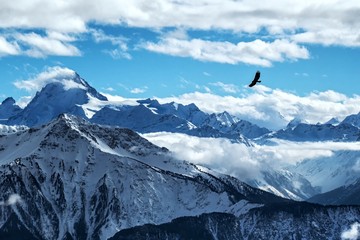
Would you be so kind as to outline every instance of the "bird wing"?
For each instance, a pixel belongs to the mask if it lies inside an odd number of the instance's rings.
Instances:
[[[253,87],[257,82],[256,81],[252,81],[249,85],[249,87]]]
[[[257,71],[254,78],[253,82],[255,81],[259,81],[258,80],[260,77],[260,71]]]
[[[258,81],[260,77],[260,71],[257,71],[252,82],[249,84],[249,87],[253,87]]]

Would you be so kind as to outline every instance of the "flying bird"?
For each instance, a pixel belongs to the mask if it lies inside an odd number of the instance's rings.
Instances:
[[[257,85],[255,84],[262,81],[259,81],[260,75],[260,71],[257,71],[253,80],[249,85],[249,87],[254,87],[252,86]]]

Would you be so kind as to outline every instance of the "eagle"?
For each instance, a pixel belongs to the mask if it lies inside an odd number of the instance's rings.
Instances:
[[[259,81],[260,75],[260,71],[257,71],[253,80],[249,85],[249,87],[254,87],[252,86],[257,85],[255,84],[262,81]]]

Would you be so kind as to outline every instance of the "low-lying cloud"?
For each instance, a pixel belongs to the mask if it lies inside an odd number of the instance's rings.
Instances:
[[[294,142],[283,140],[276,140],[270,145],[256,145],[249,147],[241,143],[233,143],[227,139],[217,138],[203,138],[176,133],[159,132],[161,133],[151,133],[142,135],[148,140],[160,146],[168,148],[172,152],[176,158],[189,161],[195,164],[202,165],[221,172],[235,176],[242,180],[253,179],[260,175],[261,171],[270,169],[279,170],[289,166],[294,166],[295,164],[307,159],[325,158],[330,157],[337,151],[347,150],[350,151],[360,151],[360,143],[355,142],[351,143],[347,142]]]

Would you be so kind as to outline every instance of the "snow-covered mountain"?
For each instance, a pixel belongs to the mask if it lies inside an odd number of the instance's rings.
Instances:
[[[131,106],[106,106],[94,114],[94,116],[89,120],[94,123],[113,126],[118,126],[131,129],[140,133],[161,132],[185,133],[185,134],[202,137],[220,137],[229,139],[236,142],[242,142],[247,145],[251,145],[250,141],[239,132],[223,131],[223,129],[214,127],[206,124],[207,120],[211,115],[206,114],[200,110],[193,104],[189,105],[175,104],[173,103],[160,105],[156,100],[146,100],[144,101],[138,101],[139,105]],[[194,123],[198,123],[202,121],[202,124],[195,125]],[[260,127],[254,126],[255,129]]]
[[[346,185],[352,184],[359,178],[360,166],[359,162],[360,150],[341,150],[335,152],[329,156],[320,157],[313,159],[308,159],[300,162],[294,166],[290,167],[288,170],[292,172],[300,174],[306,178],[314,187],[321,187],[321,193],[324,193],[340,187]]]
[[[24,109],[20,109],[15,103],[13,99],[9,98],[0,105],[0,114],[6,114],[6,124],[0,127],[1,134],[6,134],[27,128],[23,126],[17,127],[18,123],[28,126],[39,126],[47,123],[62,113],[71,113],[94,123],[127,128],[131,129],[140,133],[161,132],[182,133],[199,137],[226,138],[237,143],[243,143],[247,146],[252,146],[254,141],[260,145],[273,144],[271,140],[277,138],[292,141],[334,141],[343,142],[360,141],[360,131],[358,124],[359,114],[347,117],[340,124],[310,124],[297,117],[284,129],[270,133],[268,129],[260,127],[247,121],[239,119],[226,112],[209,114],[202,111],[194,104],[184,105],[173,102],[161,104],[157,100],[149,99],[134,101],[130,104],[109,101],[106,97],[100,94],[75,72],[69,72],[64,75],[57,76],[41,89],[32,100]],[[312,167],[306,161],[295,168],[283,169],[271,169],[263,173],[263,177],[249,182],[253,186],[261,188],[284,197],[295,199],[305,199],[319,193],[318,189],[322,186],[321,193],[331,189],[323,186],[320,182],[323,177],[319,173],[312,176],[306,172]],[[344,184],[355,180],[353,174],[349,174],[348,180],[341,180],[336,184],[331,187],[339,187]],[[325,171],[326,164],[319,164],[324,167],[319,172]],[[360,155],[356,153],[352,159],[356,159]],[[339,154],[337,159],[344,159]],[[321,161],[317,159],[313,163]],[[334,182],[339,179],[334,178]]]
[[[129,129],[99,126],[69,115],[61,115],[59,118],[39,128],[33,128],[0,137],[0,186],[3,200],[15,193],[21,197],[22,201],[0,208],[0,237],[10,233],[17,234],[19,229],[37,239],[106,239],[120,230],[149,223],[156,224],[166,223],[177,217],[190,216],[213,212],[223,212],[231,214],[245,213],[250,209],[265,204],[288,201],[266,192],[251,187],[230,176],[218,174],[207,169],[173,159],[166,149],[155,146]]]
[[[281,170],[268,169],[267,171],[262,171],[261,176],[246,182],[252,186],[266,191],[285,198],[297,200],[305,200],[315,195],[320,193],[321,188],[312,186],[312,185],[305,177],[298,173],[283,169]]]
[[[74,114],[81,117],[86,118],[87,111],[92,111],[91,109],[87,109],[84,107],[92,98],[102,101],[106,101],[108,99],[99,93],[75,72],[72,72],[65,75],[61,75],[47,84],[41,89],[24,109],[9,117],[7,124],[12,125],[25,125],[30,127],[43,125],[47,123],[62,113],[67,113]]]
[[[236,179],[187,162],[173,159],[167,149],[156,146],[129,129],[92,124],[80,118],[69,115],[60,115],[57,119],[38,128],[32,128],[0,137],[0,188],[3,200],[0,210],[0,238],[12,239],[20,235],[29,239],[108,239],[123,239],[125,229],[136,236],[140,233],[153,234],[146,229],[151,224],[162,237],[169,233],[161,227],[177,224],[172,233],[176,236],[193,227],[210,230],[213,236],[228,236],[232,239],[276,237],[281,238],[296,235],[323,239],[331,237],[337,238],[341,231],[360,218],[359,208],[330,207],[294,202],[252,187]],[[6,201],[14,194],[18,194],[21,199],[16,202]],[[312,226],[312,230],[304,235],[304,230]],[[206,235],[209,231],[197,231]]]
[[[72,114],[89,120],[96,123],[129,128],[142,133],[165,131],[184,133],[197,136],[206,137],[221,137],[228,138],[234,141],[246,142],[250,145],[249,141],[245,138],[256,138],[270,131],[244,120],[240,120],[226,112],[215,114],[209,114],[202,111],[194,104],[184,105],[173,102],[169,103],[161,104],[156,100],[151,99],[139,100],[134,104],[121,104],[112,102],[98,92],[76,73],[70,71],[55,77],[50,81],[41,89],[24,109],[15,108],[14,101],[10,99],[6,100],[0,106],[0,117],[3,113],[3,119],[9,119],[2,124],[13,125],[25,125],[29,127],[38,126],[47,123],[62,113]],[[11,107],[15,109],[10,111]]]

